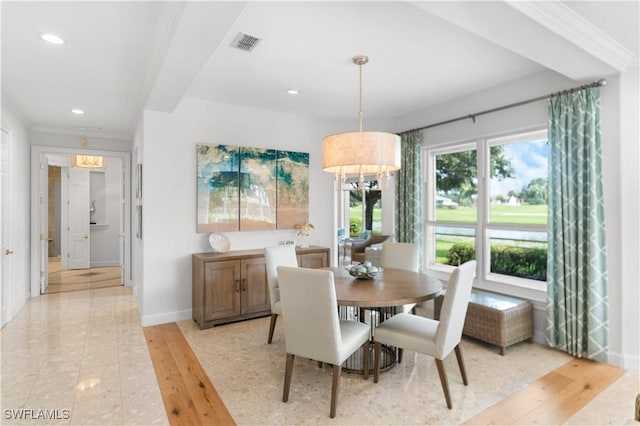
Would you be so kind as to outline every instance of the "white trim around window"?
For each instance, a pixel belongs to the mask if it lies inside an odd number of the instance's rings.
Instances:
[[[432,147],[423,147],[425,169],[424,178],[425,208],[425,254],[424,264],[428,272],[441,276],[447,276],[455,267],[436,262],[436,240],[435,236],[436,228],[463,230],[475,244],[475,252],[478,268],[475,287],[526,298],[543,303],[546,296],[546,282],[538,280],[500,274],[491,272],[490,257],[491,232],[498,233],[520,232],[542,238],[546,244],[547,223],[527,224],[491,222],[491,200],[490,153],[491,147],[526,141],[541,143],[547,139],[547,128],[538,128],[531,131],[524,131],[496,136],[479,137],[475,139]],[[437,156],[462,152],[476,149],[477,177],[476,212],[476,221],[454,221],[436,220],[436,194],[435,173]]]

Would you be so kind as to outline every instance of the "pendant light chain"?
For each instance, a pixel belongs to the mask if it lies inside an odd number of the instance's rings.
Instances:
[[[362,70],[363,64],[362,62],[358,62],[359,68],[359,131],[362,132],[363,130],[363,113],[362,102],[363,104],[362,97],[363,88],[362,77]]]

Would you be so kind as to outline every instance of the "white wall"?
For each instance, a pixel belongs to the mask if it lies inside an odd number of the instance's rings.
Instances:
[[[310,152],[309,182],[309,219],[315,226],[310,238],[312,244],[333,247],[335,229],[333,222],[333,176],[321,171],[321,141],[324,135],[343,130],[336,124],[294,115],[190,99],[185,99],[173,114],[148,111],[144,112],[143,139],[143,248],[144,252],[141,315],[143,325],[147,325],[191,318],[191,253],[212,251],[208,244],[208,234],[196,234],[196,143],[205,143]],[[295,230],[275,230],[277,231],[228,232],[232,250],[263,248],[295,237]]]
[[[638,155],[638,76],[637,68],[634,74],[608,78],[608,83],[602,90],[602,126],[605,212],[607,231],[609,285],[610,351],[609,358],[612,363],[628,368],[638,369],[639,324],[637,304],[638,300],[638,223]],[[396,131],[401,131],[552,93],[582,84],[550,72],[543,72],[444,104],[419,113],[398,119]],[[480,136],[492,135],[547,125],[548,117],[546,100],[478,117],[474,123],[470,119],[429,129],[423,130],[423,144],[428,146],[464,140]],[[544,342],[545,296],[543,292],[516,290],[511,287],[478,279],[475,286],[527,298],[534,302],[535,341]],[[623,236],[634,236],[623,240]]]
[[[30,267],[30,246],[29,237],[30,199],[29,136],[28,129],[29,123],[19,110],[3,95],[0,127],[10,134],[9,159],[10,174],[9,178],[11,211],[8,219],[11,223],[9,240],[14,253],[10,258],[12,275],[10,281],[3,285],[10,285],[9,294],[10,298],[8,319],[13,318],[27,301],[30,293],[29,281]]]
[[[610,328],[621,331],[612,335],[612,353],[609,360],[619,365],[636,370],[640,370],[640,310],[638,306],[640,299],[640,286],[638,282],[640,275],[640,250],[638,242],[640,241],[640,166],[640,127],[639,123],[640,113],[639,87],[640,77],[638,65],[621,75],[619,84],[620,124],[619,180],[620,198],[619,216],[611,220],[619,220],[622,228],[618,237],[620,274],[618,283],[610,281],[611,293],[618,293],[619,303],[609,302],[613,305]]]

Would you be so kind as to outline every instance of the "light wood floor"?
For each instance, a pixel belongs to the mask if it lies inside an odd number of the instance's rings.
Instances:
[[[574,359],[544,376],[522,390],[517,392],[464,423],[466,425],[490,425],[494,424],[509,425],[523,425],[540,424],[555,425],[564,423],[620,377],[625,370],[607,364],[581,359]]]
[[[610,365],[581,359],[573,359],[520,391],[505,399],[465,422],[465,424],[499,424],[503,425],[520,424],[563,424],[620,377],[625,370]],[[198,424],[235,425],[234,421],[203,369],[188,343],[175,323],[143,328],[169,420],[172,425]]]
[[[122,285],[121,274],[121,267],[103,267],[74,270],[61,270],[61,262],[59,258],[49,258],[48,269],[49,267],[48,280],[48,286],[45,294],[51,294],[72,291],[93,289],[117,286]]]
[[[176,323],[170,323],[157,326],[145,327],[144,332],[168,418],[171,425],[235,425],[234,421]]]

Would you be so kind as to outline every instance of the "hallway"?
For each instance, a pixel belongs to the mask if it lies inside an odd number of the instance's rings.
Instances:
[[[168,423],[152,364],[138,316],[135,297],[127,286],[115,287],[44,295],[30,300],[10,323],[1,330],[2,362],[1,404],[3,410],[11,410],[11,420],[4,416],[2,424],[33,423],[123,425],[127,424],[148,425]]]
[[[122,285],[120,267],[104,267],[74,270],[62,270],[61,265],[60,258],[49,258],[48,287],[45,293],[50,294],[73,291],[113,287]]]

